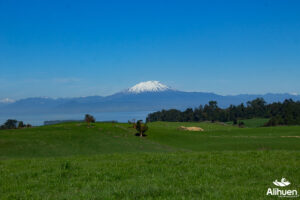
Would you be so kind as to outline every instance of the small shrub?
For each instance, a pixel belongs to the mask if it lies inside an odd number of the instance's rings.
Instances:
[[[143,120],[138,120],[140,121],[137,121],[136,125],[136,129],[139,133],[139,136],[142,137],[144,136],[144,134],[148,129],[148,128],[147,124],[145,124],[141,121]]]
[[[88,126],[89,128],[91,123],[95,123],[96,120],[95,119],[92,115],[86,114],[85,117],[85,122],[87,122]]]
[[[64,170],[69,170],[71,167],[71,163],[68,161],[66,161],[61,164],[61,169]]]
[[[246,126],[245,125],[243,121],[240,121],[238,125],[241,129],[242,128]]]

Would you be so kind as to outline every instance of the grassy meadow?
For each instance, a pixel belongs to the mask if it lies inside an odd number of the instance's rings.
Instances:
[[[0,199],[273,199],[266,196],[267,187],[272,187],[272,182],[276,179],[287,178],[291,183],[291,188],[300,188],[300,126],[257,127],[260,122],[257,118],[255,122],[245,123],[246,128],[239,128],[230,124],[208,123],[181,123],[159,122],[149,123],[149,130],[146,137],[141,138],[135,136],[136,131],[130,124],[112,123],[97,123],[90,127],[83,123],[69,123],[47,126],[36,127],[28,129],[0,130]],[[180,130],[180,126],[194,126],[203,128],[204,132],[196,132]]]

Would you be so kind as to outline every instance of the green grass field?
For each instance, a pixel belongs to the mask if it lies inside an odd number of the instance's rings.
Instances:
[[[25,129],[11,130],[0,130],[0,199],[165,199],[274,199],[274,197],[267,198],[266,191],[275,179],[287,178],[292,184],[287,188],[296,188],[300,193],[300,126],[241,128],[225,124],[211,123],[178,123],[156,122],[149,124],[148,136],[143,138],[133,136],[136,132],[130,125],[117,123],[97,123],[92,127],[88,128],[85,123],[69,123]],[[195,126],[203,128],[205,132],[197,132],[183,131],[178,128],[182,126]]]

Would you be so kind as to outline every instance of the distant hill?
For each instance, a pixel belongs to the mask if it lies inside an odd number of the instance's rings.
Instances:
[[[94,96],[74,98],[60,98],[56,99],[43,97],[22,99],[15,102],[7,103],[0,103],[0,114],[24,114],[47,113],[71,113],[94,112],[109,112],[132,111],[151,111],[174,108],[179,109],[184,109],[190,107],[196,107],[207,103],[212,100],[217,101],[220,107],[226,107],[231,104],[235,105],[249,101],[259,97],[265,99],[267,103],[282,101],[286,99],[292,99],[295,101],[300,101],[300,95],[284,94],[279,94],[251,95],[247,94],[235,95],[230,95],[224,96],[212,93],[200,92],[187,92],[175,90],[156,81],[149,81],[140,83],[126,90],[106,97],[98,96]]]

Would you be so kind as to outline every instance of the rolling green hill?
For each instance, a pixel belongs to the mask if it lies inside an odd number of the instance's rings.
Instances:
[[[37,127],[29,129],[4,130],[0,131],[0,158],[45,157],[80,155],[92,155],[102,153],[118,153],[141,152],[160,152],[169,151],[172,149],[148,140],[139,138],[134,136],[135,130],[130,128],[128,124],[98,123],[89,128],[85,123],[66,123],[56,125]]]
[[[272,127],[250,128],[240,128],[226,125],[209,123],[172,123],[156,122],[150,124],[149,139],[157,142],[163,144],[181,149],[195,151],[238,151],[261,150],[300,150],[300,138],[294,137],[300,135],[300,126]],[[205,132],[196,132],[177,130],[181,125],[190,126],[197,126],[203,128]]]
[[[300,174],[298,170],[300,165],[300,127],[296,126],[252,128],[240,128],[224,124],[212,123],[176,123],[156,122],[149,124],[148,136],[143,138],[134,136],[136,131],[128,124],[110,123],[97,123],[89,128],[85,123],[69,123],[25,129],[9,130],[0,130],[0,199],[266,199],[266,192],[268,187],[272,187],[272,182],[276,179],[286,178],[293,183],[289,188],[300,187]],[[179,126],[194,126],[204,128],[203,132],[180,131]]]

